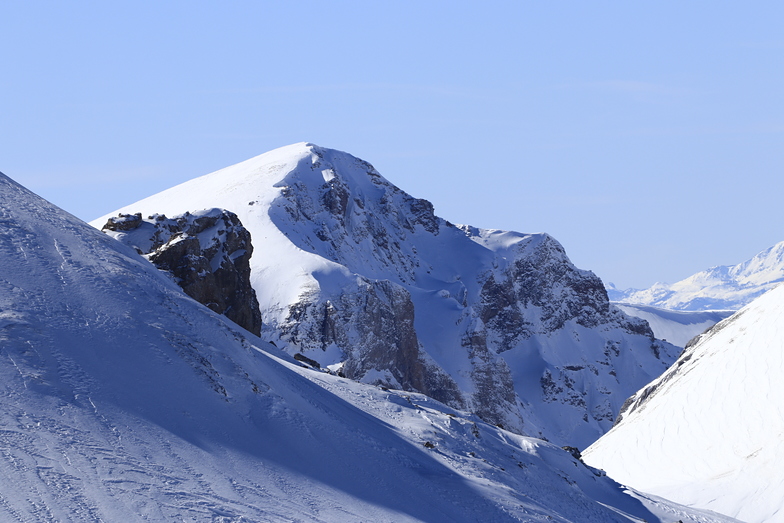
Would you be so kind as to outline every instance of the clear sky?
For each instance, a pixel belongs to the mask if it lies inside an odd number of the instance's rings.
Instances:
[[[350,152],[374,164],[384,176],[410,194],[433,201],[438,215],[456,223],[526,232],[548,232],[560,241],[575,264],[623,287],[645,287],[657,281],[673,282],[711,266],[738,263],[784,239],[784,2],[666,1],[613,2],[305,1],[30,2],[0,2],[0,171],[87,221],[155,192],[289,143],[305,141]]]

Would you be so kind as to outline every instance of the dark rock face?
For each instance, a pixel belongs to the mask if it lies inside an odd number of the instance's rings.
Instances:
[[[514,431],[519,431],[523,424],[523,420],[521,414],[516,407],[517,399],[512,374],[505,360],[497,357],[488,346],[486,331],[470,331],[464,336],[462,345],[467,350],[471,368],[470,375],[475,387],[473,398],[474,410],[479,417],[489,422]]]
[[[348,355],[339,373],[344,377],[361,381],[372,375],[372,382],[381,386],[422,392],[440,401],[460,408],[466,406],[462,395],[452,378],[431,361],[421,347],[414,325],[414,305],[408,290],[387,280],[372,281],[361,278],[356,291],[343,293],[335,303],[304,300],[290,307],[289,321],[280,327],[283,338],[305,351],[326,351],[335,346]]]
[[[562,246],[550,236],[544,235],[540,241],[531,247],[526,256],[515,260],[506,271],[498,275],[490,274],[482,286],[478,311],[483,323],[491,330],[496,330],[500,335],[498,351],[503,352],[512,348],[518,342],[537,334],[544,334],[562,329],[568,320],[587,328],[595,328],[600,325],[614,324],[630,333],[642,335],[653,342],[655,337],[647,322],[620,314],[612,308],[601,280],[591,272],[577,269],[569,263]],[[527,321],[522,312],[526,310],[537,310],[537,321]]]
[[[169,218],[164,215],[154,215],[145,220],[139,215],[122,214],[109,220],[102,230],[134,248],[162,270],[169,272],[188,295],[218,313],[224,315],[241,327],[258,336],[261,330],[261,315],[255,293],[250,283],[250,258],[253,251],[250,234],[242,225],[235,214],[221,209],[213,209]]]
[[[142,222],[142,216],[140,212],[135,214],[122,214],[107,221],[103,228],[104,230],[117,231],[129,231],[138,228]]]

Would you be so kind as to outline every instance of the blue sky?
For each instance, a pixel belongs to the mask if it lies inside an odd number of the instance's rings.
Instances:
[[[784,4],[777,2],[347,2],[27,2],[0,3],[0,170],[85,221],[173,185],[290,143],[305,141],[350,152],[374,164],[384,176],[409,193],[433,201],[438,215],[456,223],[529,232],[548,232],[561,241],[574,263],[624,287],[676,281],[709,266],[741,262],[784,238],[784,204]]]

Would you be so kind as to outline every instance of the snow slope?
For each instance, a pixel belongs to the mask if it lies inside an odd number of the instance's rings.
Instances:
[[[608,283],[608,292],[612,301],[633,304],[649,305],[661,308],[681,310],[737,310],[751,302],[756,298],[784,281],[784,242],[781,242],[742,263],[732,266],[717,266],[693,275],[675,284],[657,283],[647,289],[641,290],[635,289],[619,290]]]
[[[188,297],[169,278],[126,247],[52,205],[0,174],[0,479],[0,520],[12,522],[189,521],[205,522],[304,521],[629,521],[619,513],[633,514],[632,521],[727,521],[723,519],[624,491],[608,478],[599,476],[550,443],[517,436],[421,396],[376,388],[306,369]]]
[[[586,461],[605,470],[615,478],[638,489],[666,497],[685,504],[706,508],[749,522],[784,521],[784,475],[780,469],[784,459],[784,395],[781,388],[784,376],[784,285],[765,294],[691,343],[675,365],[662,376],[630,399],[619,424],[586,451]]]
[[[732,315],[736,311],[728,310],[698,311],[684,311],[663,309],[656,307],[623,303],[613,304],[628,315],[643,319],[648,322],[656,338],[665,340],[679,347],[684,347],[694,337],[701,334],[720,321]]]
[[[485,420],[524,434],[542,436],[560,444],[585,447],[610,428],[623,400],[671,365],[680,350],[670,344],[657,342],[645,322],[627,316],[611,306],[599,278],[572,265],[560,244],[547,234],[526,234],[453,225],[435,216],[431,203],[408,195],[383,178],[370,164],[345,153],[303,143],[278,149],[183,184],[118,210],[122,213],[177,214],[215,206],[235,212],[251,234],[255,249],[251,260],[252,280],[267,329],[261,334],[292,354],[301,354],[358,381],[422,392],[454,407],[475,412]],[[108,216],[91,222],[97,227],[103,226]]]

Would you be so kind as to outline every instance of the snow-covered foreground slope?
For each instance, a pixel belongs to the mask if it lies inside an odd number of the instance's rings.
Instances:
[[[434,215],[431,203],[409,196],[381,176],[371,165],[348,154],[303,143],[285,147],[185,183],[124,208],[117,212],[172,215],[216,206],[235,212],[251,234],[255,249],[251,262],[252,280],[267,329],[262,334],[292,355],[298,353],[357,381],[421,392],[459,409],[470,410],[483,419],[523,434],[544,436],[556,443],[583,448],[610,428],[623,400],[666,369],[680,351],[670,344],[658,342],[645,322],[627,316],[610,305],[600,279],[573,266],[559,243],[546,234],[524,234],[454,225]],[[108,216],[92,222],[99,228],[106,223]]]
[[[684,347],[691,339],[705,331],[720,321],[734,314],[735,310],[687,311],[669,310],[651,306],[620,303],[613,304],[628,315],[646,320],[650,326],[656,338],[665,340],[679,347]]]
[[[549,443],[514,435],[419,395],[388,391],[301,368],[259,340],[186,296],[169,278],[127,248],[0,175],[0,479],[0,520],[12,522],[187,521],[209,522],[328,521],[628,521],[618,510],[649,521],[702,521],[724,521],[659,501],[638,500]]]
[[[784,242],[781,242],[742,263],[732,266],[719,266],[700,272],[674,284],[658,283],[647,289],[642,290],[634,289],[620,290],[609,284],[608,291],[611,301],[653,306],[666,309],[702,311],[723,309],[728,310],[738,310],[777,285],[784,281]]]
[[[604,469],[616,479],[636,488],[698,507],[708,508],[748,522],[784,521],[784,444],[784,394],[782,390],[784,374],[784,286],[778,286],[691,343],[672,368],[632,398],[619,424],[585,452],[587,462]]]

